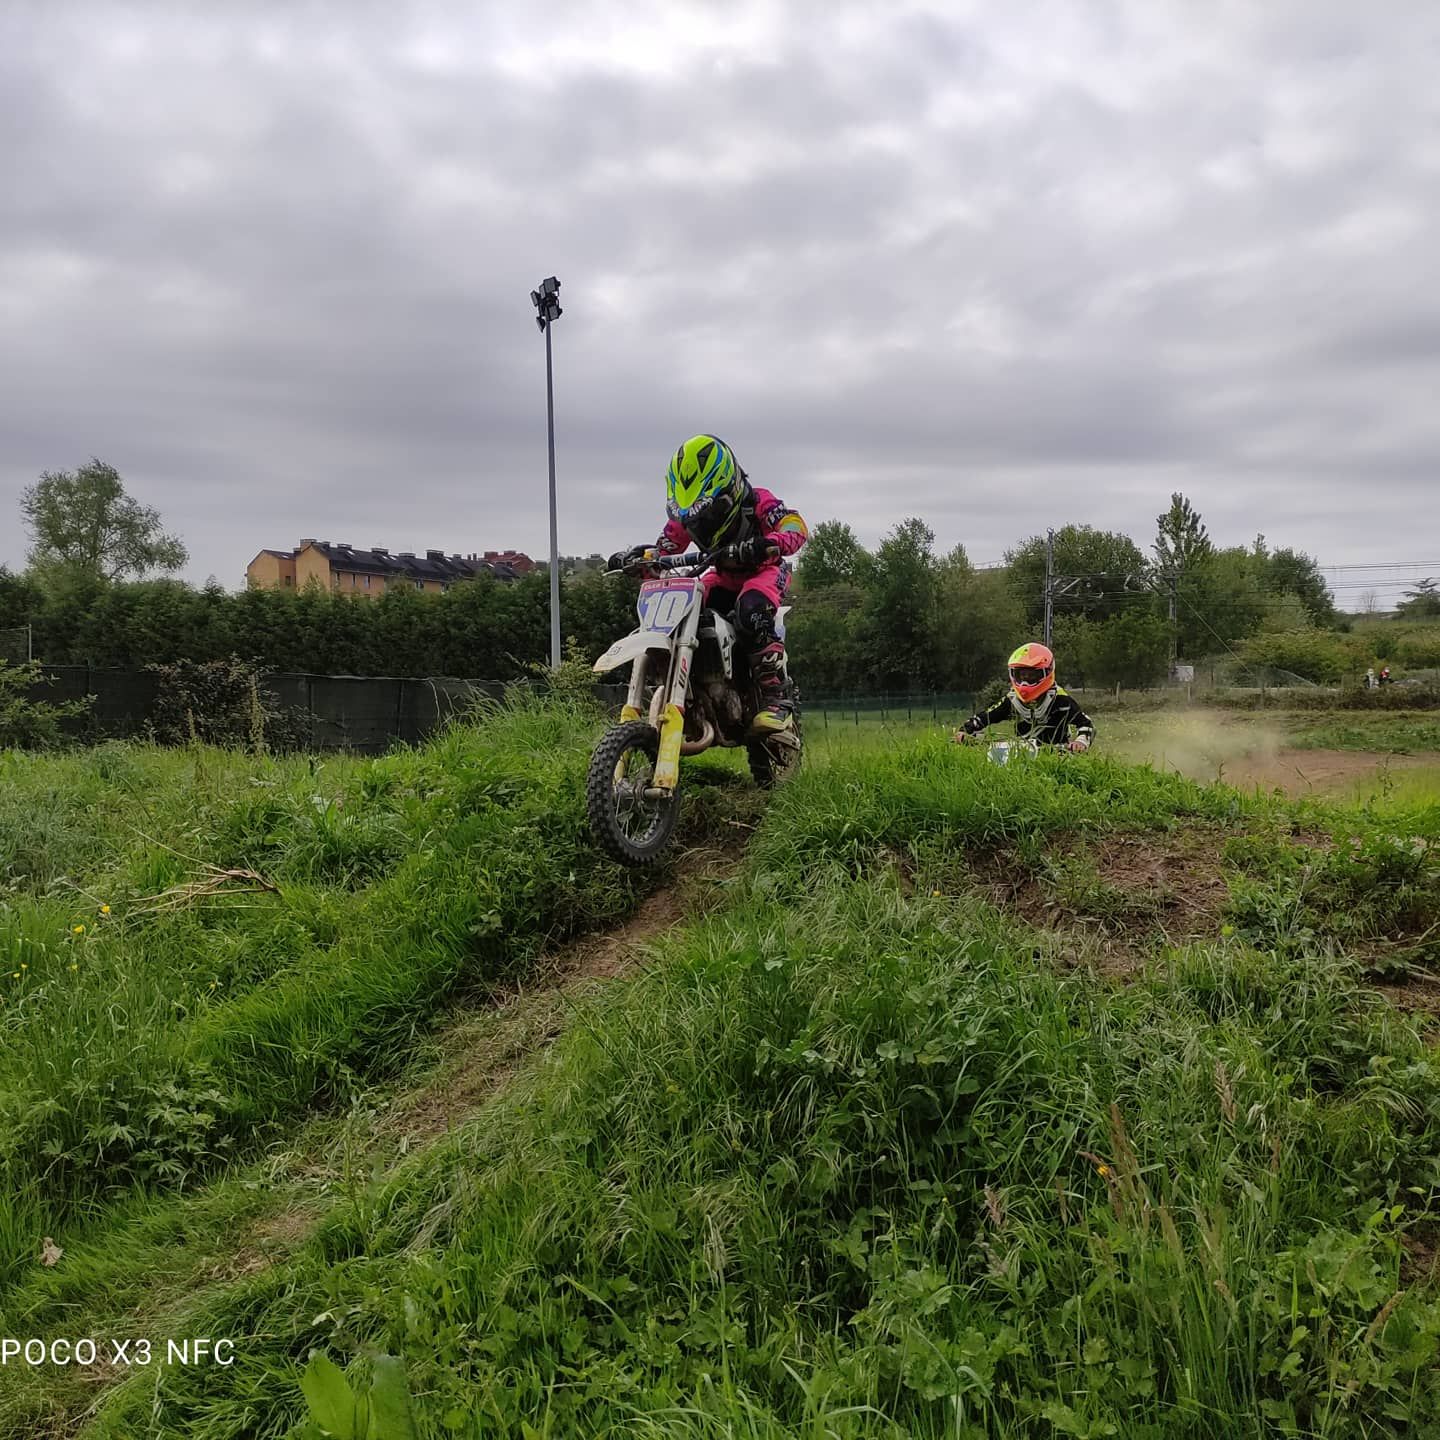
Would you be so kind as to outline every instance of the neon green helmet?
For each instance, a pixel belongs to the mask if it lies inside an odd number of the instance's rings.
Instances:
[[[746,486],[744,475],[729,447],[715,436],[702,434],[691,438],[678,449],[671,461],[666,478],[668,516],[683,525],[702,549],[712,550],[736,527]]]

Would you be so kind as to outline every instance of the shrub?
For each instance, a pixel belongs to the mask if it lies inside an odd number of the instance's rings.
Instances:
[[[1317,629],[1294,629],[1288,631],[1258,634],[1242,643],[1240,654],[1247,665],[1287,671],[1314,682],[1338,682],[1346,675],[1364,666],[1364,641]]]
[[[151,723],[153,738],[160,744],[177,745],[198,742],[234,749],[287,752],[300,748],[309,734],[309,721],[302,713],[282,706],[264,683],[264,673],[256,663],[233,655],[230,659],[199,663],[182,659],[171,664],[146,666],[158,678],[157,695]]]
[[[61,722],[88,713],[91,699],[54,704],[32,698],[32,690],[45,679],[39,662],[10,664],[0,659],[0,748],[41,749],[59,748],[67,740]]]
[[[1394,658],[1400,663],[1411,668],[1425,668],[1440,667],[1440,625],[1408,631],[1397,639],[1393,647]]]

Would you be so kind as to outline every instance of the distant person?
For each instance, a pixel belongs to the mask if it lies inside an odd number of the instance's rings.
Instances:
[[[1373,690],[1377,688],[1378,682],[1374,668],[1370,666],[1365,673],[1364,680],[1364,688],[1367,690]]]
[[[990,710],[973,715],[953,737],[957,743],[973,742],[988,727],[1013,718],[1019,738],[1031,738],[1041,744],[1065,747],[1078,753],[1090,748],[1095,734],[1093,723],[1074,698],[1055,682],[1055,659],[1049,647],[1033,642],[1021,646],[1010,656],[1007,667],[1011,688]]]
[[[1389,667],[1387,666],[1382,668],[1379,673],[1378,680],[1379,685],[1386,685],[1394,682]]]
[[[809,536],[805,521],[771,492],[752,486],[730,447],[713,435],[698,435],[685,442],[673,455],[666,478],[668,520],[653,549],[664,555],[681,554],[693,543],[708,555],[714,567],[704,573],[705,605],[717,605],[716,591],[726,596],[759,693],[760,708],[750,728],[753,735],[773,734],[793,728],[792,708],[784,693],[786,649],[776,626],[777,611],[790,584],[789,557],[797,553]],[[617,569],[644,556],[648,547],[638,546],[610,557],[610,569]]]

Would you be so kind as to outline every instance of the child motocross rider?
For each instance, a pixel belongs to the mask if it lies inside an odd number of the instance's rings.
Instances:
[[[1094,725],[1073,697],[1055,683],[1055,659],[1049,647],[1036,643],[1026,643],[1013,652],[1007,664],[1012,689],[992,707],[971,717],[953,737],[958,743],[972,741],[989,726],[1013,717],[1018,737],[1031,738],[1042,744],[1068,747],[1072,751],[1088,750],[1094,738]]]
[[[714,567],[703,574],[705,604],[714,605],[716,590],[729,597],[738,636],[747,653],[762,704],[750,729],[756,736],[792,729],[791,709],[783,690],[786,647],[776,630],[776,613],[790,582],[789,557],[797,553],[809,535],[804,520],[771,492],[752,486],[730,447],[714,435],[701,434],[685,442],[673,456],[666,477],[668,522],[653,549],[664,555],[682,554],[692,542],[708,555]],[[639,546],[611,557],[609,567],[616,570],[643,557],[647,547]]]

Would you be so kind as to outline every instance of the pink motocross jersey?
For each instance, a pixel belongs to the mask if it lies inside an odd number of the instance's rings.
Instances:
[[[803,545],[808,537],[808,529],[802,517],[769,491],[753,486],[750,497],[743,505],[753,513],[756,532],[763,538],[775,541],[780,551],[780,559],[767,560],[764,565],[778,565],[781,559],[794,555]],[[692,537],[679,521],[669,520],[656,546],[665,554],[680,554],[692,544]]]

